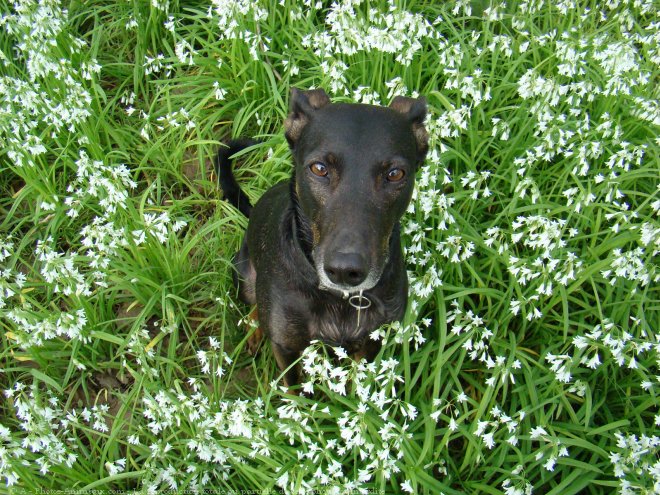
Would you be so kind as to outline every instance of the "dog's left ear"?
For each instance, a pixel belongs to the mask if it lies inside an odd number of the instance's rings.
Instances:
[[[417,143],[418,159],[421,164],[428,150],[428,133],[424,125],[424,121],[427,113],[427,105],[425,97],[416,98],[412,98],[401,96],[396,96],[390,104],[391,108],[404,116],[411,123],[413,132]]]
[[[290,112],[288,118],[284,121],[285,135],[292,149],[296,142],[300,137],[304,128],[313,116],[314,112],[330,103],[330,99],[323,89],[318,89],[302,91],[292,87],[290,99]]]

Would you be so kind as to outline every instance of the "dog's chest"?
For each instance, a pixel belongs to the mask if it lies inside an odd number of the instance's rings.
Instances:
[[[362,346],[372,332],[380,326],[388,322],[386,316],[374,305],[365,309],[358,309],[343,301],[341,303],[325,305],[317,308],[309,322],[308,330],[311,340],[320,340],[328,345],[343,347],[348,353],[353,352]]]

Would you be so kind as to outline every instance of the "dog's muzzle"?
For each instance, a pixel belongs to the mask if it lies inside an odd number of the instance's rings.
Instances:
[[[369,271],[365,257],[357,253],[350,253],[336,252],[325,259],[322,267],[323,271],[329,280],[336,286],[350,288],[360,286],[366,279]]]

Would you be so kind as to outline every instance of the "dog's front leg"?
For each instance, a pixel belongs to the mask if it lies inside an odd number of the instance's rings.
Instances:
[[[352,356],[355,361],[359,361],[363,359],[370,362],[374,360],[380,349],[382,345],[380,341],[371,340],[368,336],[367,339],[361,348],[357,351]]]
[[[245,237],[242,242],[241,247],[234,257],[233,263],[234,267],[233,276],[234,285],[238,288],[239,294],[239,298],[245,303],[251,305],[256,305],[256,271],[249,255],[247,237]]]
[[[293,365],[301,357],[301,352],[299,351],[277,343],[272,340],[272,350],[280,370],[284,372],[284,383],[288,388],[296,385],[299,383],[300,373],[298,364]]]

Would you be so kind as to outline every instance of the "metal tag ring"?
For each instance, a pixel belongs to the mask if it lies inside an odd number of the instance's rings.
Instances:
[[[348,303],[353,307],[358,310],[364,310],[369,308],[372,304],[371,300],[361,294],[357,294],[350,297]]]

